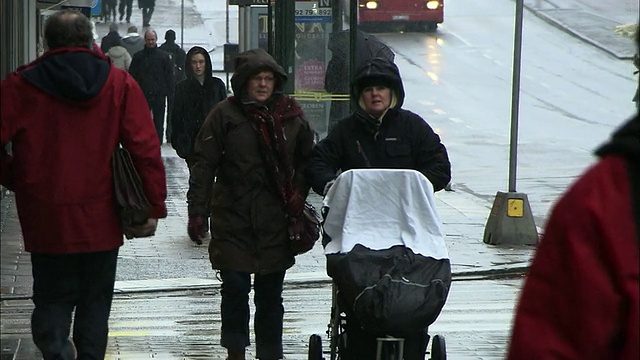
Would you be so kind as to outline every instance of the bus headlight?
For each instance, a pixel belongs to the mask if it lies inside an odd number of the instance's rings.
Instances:
[[[437,9],[438,8],[440,4],[439,1],[435,0],[430,0],[432,1],[427,1],[426,6],[428,9],[433,10]]]
[[[365,5],[366,8],[369,9],[374,10],[372,9],[377,9],[378,5],[377,1],[368,1]]]

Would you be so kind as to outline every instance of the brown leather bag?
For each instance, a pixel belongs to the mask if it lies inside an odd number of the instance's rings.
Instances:
[[[124,148],[120,147],[114,151],[112,158],[112,166],[114,185],[114,192],[116,203],[116,208],[120,216],[123,229],[134,226],[147,223],[151,209],[151,205],[144,191],[141,179],[134,165],[129,152]]]

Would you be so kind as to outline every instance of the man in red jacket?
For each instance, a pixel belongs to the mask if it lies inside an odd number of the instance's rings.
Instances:
[[[595,152],[601,159],[576,181],[554,207],[524,286],[517,310],[508,357],[512,360],[576,359],[585,360],[610,359],[639,360],[640,296],[639,282],[640,200],[640,121],[637,115],[616,131],[610,141]]]
[[[74,346],[69,339],[74,309],[73,336],[78,359],[103,359],[106,351],[109,319],[119,247],[123,244],[123,230],[114,206],[114,195],[110,160],[119,143],[129,150],[134,163],[141,176],[145,192],[152,206],[151,217],[146,224],[127,230],[136,233],[154,233],[158,218],[166,217],[166,183],[159,142],[144,96],[136,82],[128,73],[112,66],[106,57],[90,49],[93,37],[89,20],[77,11],[65,10],[50,16],[45,25],[45,38],[50,50],[33,62],[20,68],[0,84],[0,134],[1,184],[14,191],[26,251],[31,252],[34,310],[32,316],[32,338],[46,359],[74,359]],[[9,144],[11,148],[10,154],[5,150]]]

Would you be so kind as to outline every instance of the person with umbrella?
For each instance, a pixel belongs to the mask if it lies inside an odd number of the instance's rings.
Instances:
[[[330,34],[328,48],[332,53],[332,59],[328,62],[325,77],[325,90],[332,94],[349,94],[349,79],[343,75],[350,74],[350,30],[344,30]],[[357,69],[367,61],[376,57],[381,57],[393,63],[395,54],[386,44],[374,36],[359,30],[356,35],[356,46],[355,53]],[[350,115],[350,106],[349,101],[339,100],[332,100],[330,111],[330,117],[328,131],[332,129],[336,122]]]

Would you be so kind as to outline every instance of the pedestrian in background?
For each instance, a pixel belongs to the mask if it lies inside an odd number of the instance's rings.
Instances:
[[[150,29],[145,32],[145,48],[134,55],[129,70],[131,74],[136,80],[142,89],[148,105],[151,110],[160,143],[164,142],[163,141],[165,116],[166,97],[172,97],[175,85],[175,79],[173,73],[173,65],[171,60],[169,54],[159,49],[157,45],[157,35],[155,31]]]
[[[31,319],[31,334],[44,359],[75,359],[77,349],[77,359],[104,359],[108,340],[108,324],[113,294],[118,252],[123,242],[123,231],[114,204],[111,158],[119,143],[127,148],[142,179],[144,190],[152,206],[151,217],[147,223],[133,229],[135,233],[156,231],[157,219],[166,217],[166,190],[165,173],[154,128],[140,88],[129,74],[112,66],[104,56],[90,49],[92,41],[91,25],[88,19],[75,10],[63,10],[50,16],[44,25],[44,36],[50,49],[39,58],[8,76],[0,85],[0,170],[2,185],[14,191],[25,249],[31,253],[34,310]],[[9,143],[11,147],[11,155],[5,150]]]
[[[121,39],[122,45],[132,57],[137,53],[145,48],[145,41],[143,37],[138,34],[138,28],[133,25],[128,27],[127,34]]]
[[[122,38],[119,33],[118,24],[114,23],[110,23],[109,28],[109,32],[102,38],[100,47],[103,54],[107,54],[112,46],[116,46],[121,45]]]
[[[174,105],[171,119],[172,123],[171,143],[179,157],[185,160],[190,171],[194,161],[193,156],[195,140],[207,116],[216,105],[227,97],[226,86],[222,80],[212,75],[212,63],[208,52],[203,47],[193,46],[186,57],[186,62],[184,66],[186,70],[186,79],[177,83],[174,95]],[[208,216],[206,218],[203,239],[208,231]]]
[[[119,44],[115,46],[112,46],[109,50],[105,55],[111,59],[113,64],[116,68],[121,69],[127,71],[129,70],[132,58],[126,49]]]
[[[254,282],[256,357],[260,359],[281,359],[283,354],[282,335],[284,310],[282,294],[285,271],[295,263],[289,239],[289,219],[300,216],[309,187],[303,173],[312,150],[314,134],[301,109],[295,100],[282,93],[287,78],[284,71],[267,52],[259,48],[239,54],[235,61],[235,72],[231,80],[234,95],[219,103],[208,116],[196,139],[187,196],[189,216],[188,234],[193,241],[200,242],[206,217],[211,214],[211,240],[209,244],[209,254],[212,267],[220,272],[222,283],[221,315],[222,319],[221,345],[227,349],[229,360],[245,359],[245,349],[249,344],[249,297],[252,273]]]
[[[183,80],[185,77],[185,71],[186,53],[179,45],[175,43],[176,38],[176,34],[174,30],[170,29],[165,32],[165,43],[159,46],[160,49],[168,53],[172,59],[173,67],[173,71],[176,83]],[[171,142],[172,122],[171,120],[174,97],[167,97],[167,119],[166,136],[167,142]]]
[[[118,9],[119,13],[119,20],[122,21],[126,14],[126,23],[130,23],[133,5],[133,0],[120,0],[119,3]]]
[[[102,15],[105,23],[106,22],[111,21],[115,22],[116,20],[116,16],[117,0],[102,0],[101,5],[102,3]]]
[[[138,5],[139,7],[142,11],[143,27],[149,27],[150,25],[151,18],[154,11],[155,5],[155,1],[157,0],[138,0]]]
[[[382,58],[374,58],[367,61],[357,69],[351,88],[352,100],[359,104],[358,108],[351,116],[337,122],[327,136],[315,146],[311,162],[307,168],[307,177],[313,188],[320,196],[326,194],[340,171],[346,171],[351,169],[374,168],[411,169],[421,172],[433,185],[435,191],[441,190],[450,182],[451,168],[446,149],[439,137],[421,117],[407,110],[402,109],[405,93],[398,68],[394,63]],[[349,340],[346,359],[375,359],[377,335],[363,330],[353,314],[347,309],[347,332]],[[426,330],[405,337],[404,352],[406,360],[423,359],[429,338]],[[334,270],[329,263],[327,269],[330,276]]]

